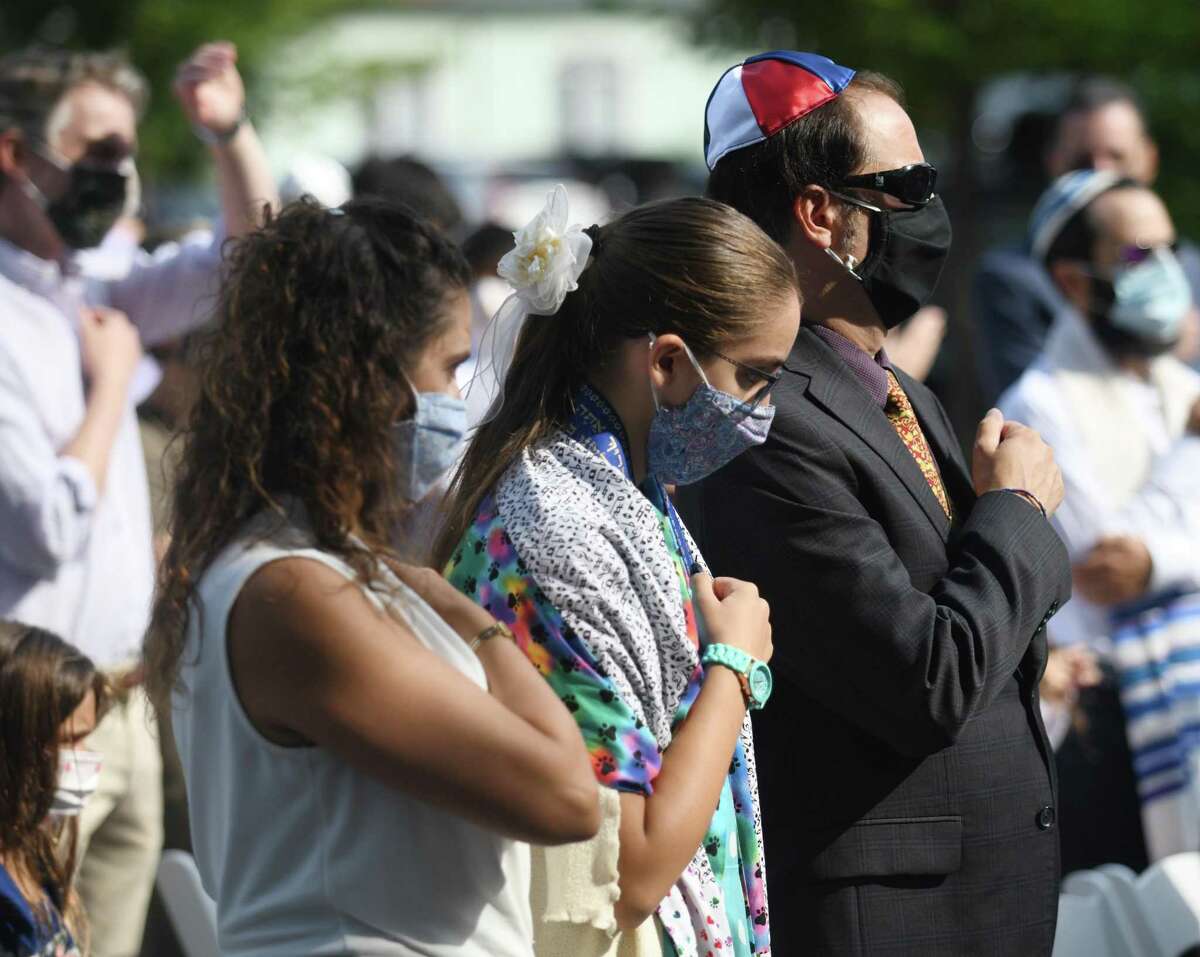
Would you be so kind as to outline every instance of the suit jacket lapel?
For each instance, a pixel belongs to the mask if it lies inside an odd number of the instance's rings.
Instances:
[[[885,462],[908,491],[944,540],[949,536],[951,524],[929,486],[919,466],[880,407],[875,404],[866,390],[836,353],[814,333],[802,327],[785,367],[809,377],[807,393],[816,403],[854,432]]]

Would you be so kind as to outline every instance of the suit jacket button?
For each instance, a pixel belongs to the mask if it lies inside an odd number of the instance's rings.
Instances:
[[[1039,811],[1036,818],[1037,826],[1042,830],[1049,830],[1053,828],[1056,822],[1056,812],[1053,806],[1046,805],[1042,807]]]

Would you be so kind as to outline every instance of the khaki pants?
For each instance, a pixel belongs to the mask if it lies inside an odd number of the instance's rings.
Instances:
[[[161,854],[163,838],[162,762],[152,710],[142,690],[133,690],[125,700],[117,700],[85,745],[104,756],[98,790],[84,808],[80,818],[80,864],[77,886],[91,927],[92,957],[136,957],[140,949],[148,906]]]

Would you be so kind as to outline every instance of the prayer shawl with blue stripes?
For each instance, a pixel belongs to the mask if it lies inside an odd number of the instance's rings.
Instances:
[[[1200,800],[1196,791],[1200,758],[1200,597],[1195,569],[1174,569],[1178,576],[1156,586],[1157,592],[1104,612],[1101,605],[1073,608],[1079,620],[1097,629],[1089,638],[1111,640],[1112,662],[1118,671],[1129,742],[1142,806],[1144,838],[1152,861],[1182,850],[1200,850]],[[1163,539],[1151,534],[1173,527],[1183,532],[1181,543],[1186,549],[1188,529],[1198,527],[1192,502],[1200,494],[1200,477],[1189,469],[1174,470],[1157,463],[1145,406],[1132,396],[1125,376],[1104,351],[1077,313],[1062,312],[1050,333],[1043,356],[1027,375],[1049,374],[1069,422],[1071,441],[1083,454],[1069,455],[1071,469],[1088,469],[1089,486],[1099,491],[1090,525],[1079,518],[1090,503],[1068,502],[1081,476],[1067,474],[1068,504],[1073,506],[1076,519],[1067,544],[1078,562],[1094,544],[1094,539],[1109,534],[1131,534],[1147,542],[1153,556]],[[1170,442],[1177,443],[1184,437],[1191,409],[1200,391],[1195,374],[1169,355],[1151,361],[1146,382],[1155,389]],[[1031,417],[1028,424],[1037,429],[1043,424]],[[1189,465],[1187,457],[1170,461]]]
[[[1151,861],[1177,852],[1200,850],[1200,592],[1173,591],[1121,608],[1113,614],[1114,661],[1117,667],[1128,736],[1142,809],[1143,828]]]

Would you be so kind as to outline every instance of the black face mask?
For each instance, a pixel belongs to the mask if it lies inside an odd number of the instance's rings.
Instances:
[[[882,209],[841,194],[835,194],[840,199],[872,212],[871,248],[858,270],[842,263],[862,284],[864,290],[885,328],[891,329],[905,320],[928,302],[936,287],[951,246],[953,230],[941,198],[935,195],[925,206],[900,210]],[[841,258],[829,251],[840,262]]]
[[[78,250],[98,246],[110,229],[126,210],[133,175],[131,162],[126,169],[120,170],[77,163],[64,169],[55,159],[46,156],[48,161],[70,177],[66,190],[54,200],[48,200],[39,188],[29,180],[30,194],[42,208],[62,240],[68,247]]]
[[[74,249],[87,249],[98,245],[125,210],[129,184],[129,175],[111,170],[76,165],[71,168],[69,185],[66,191],[47,206],[45,212],[66,245]]]

